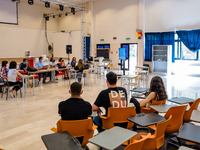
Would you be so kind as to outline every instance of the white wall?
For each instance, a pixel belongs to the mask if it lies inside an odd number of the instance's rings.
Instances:
[[[23,1],[19,3],[18,8],[18,25],[16,25],[0,24],[0,34],[1,32],[0,41],[0,58],[15,58],[24,57],[25,55],[25,51],[29,50],[31,52],[31,56],[33,56],[37,57],[43,54],[47,54],[48,56],[48,46],[46,41],[44,29],[45,29],[45,22],[43,16],[44,13],[53,12],[57,11],[55,10],[57,9],[50,8],[48,9],[43,6],[45,5],[28,5],[28,3]],[[48,34],[49,42],[52,43],[53,37],[53,31],[57,31],[58,27],[57,19],[56,18],[54,19],[49,19],[51,20],[47,23],[48,25]]]
[[[139,27],[139,0],[99,0],[101,1],[97,1],[93,2],[94,18],[94,34],[91,36],[94,36],[94,42],[92,43],[93,53],[95,56],[96,52],[96,44],[112,43],[111,44],[111,50],[114,54],[111,54],[111,58],[114,62],[114,68],[118,69],[119,56],[116,52],[120,46],[121,43],[136,43],[141,44],[142,41],[137,39],[136,36],[136,31]],[[139,45],[138,54],[139,52],[139,57],[144,55],[143,54],[143,50],[141,50],[142,46]],[[126,40],[127,36],[131,38],[131,40]],[[117,37],[117,40],[113,40],[113,37]],[[104,42],[100,41],[100,39],[104,39]],[[143,64],[143,58],[142,59],[141,57],[142,62]]]
[[[146,32],[157,32],[161,31],[161,32],[165,31],[184,30],[195,29],[199,29],[200,19],[199,15],[200,11],[199,7],[200,5],[200,1],[196,0],[146,0],[145,3],[145,28]]]
[[[82,58],[81,47],[81,31],[72,31],[71,33],[67,32],[69,33],[60,33],[62,32],[53,33],[53,41],[54,45],[53,43],[54,49],[54,57],[67,57],[68,59],[68,54],[66,54],[66,45],[72,45],[72,54],[70,54],[70,60],[72,57],[76,57],[77,60]]]

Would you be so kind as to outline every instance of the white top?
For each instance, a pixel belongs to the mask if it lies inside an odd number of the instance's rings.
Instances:
[[[15,69],[9,69],[8,74],[8,81],[15,82],[16,82],[17,74],[17,70]]]

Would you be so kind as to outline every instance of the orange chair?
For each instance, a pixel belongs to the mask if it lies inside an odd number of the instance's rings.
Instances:
[[[197,110],[200,102],[200,98],[198,98],[191,106],[189,110],[185,112],[184,116],[183,117],[183,121],[185,122],[189,122],[192,120],[190,120],[192,112],[194,111],[192,110]]]
[[[141,113],[146,113],[144,114],[152,113],[156,112],[154,109],[150,108],[141,107]],[[164,101],[152,101],[152,104],[150,105],[164,105],[166,102],[166,100],[162,100]]]
[[[92,119],[86,119],[82,120],[68,121],[59,120],[57,123],[57,129],[55,128],[50,129],[55,132],[69,131],[67,132],[69,132],[71,136],[79,137],[83,137],[83,140],[81,144],[82,147],[86,146],[87,142],[88,144],[88,139],[92,138],[93,136],[94,131],[97,127],[98,126],[93,126],[93,122]]]
[[[169,109],[166,113],[164,117],[167,118],[169,118],[169,116],[173,116],[172,117],[171,121],[170,126],[167,127],[165,133],[174,133],[179,131],[179,129],[183,122],[183,116],[187,107],[187,105],[180,105],[178,106],[174,106]],[[154,125],[148,127],[152,129],[155,130],[156,130],[156,126]]]
[[[104,130],[109,129],[115,126],[127,127],[125,128],[130,129],[132,128],[134,124],[131,122],[127,120],[127,118],[132,117],[136,115],[135,107],[134,106],[132,107],[122,107],[118,108],[110,107],[108,108],[108,112],[107,117],[101,116],[99,117],[102,118],[102,127]]]
[[[175,106],[170,108],[165,115],[165,118],[169,118],[170,115],[172,115],[171,125],[168,127],[167,128],[165,132],[166,133],[173,133],[178,132],[180,127],[183,123],[183,116],[187,107],[187,105],[182,105],[178,106]]]
[[[132,143],[127,146],[124,150],[141,150],[142,147],[144,142],[145,142],[145,140],[151,136],[151,133],[148,133],[145,137],[139,140],[136,140]]]
[[[169,123],[171,122],[172,116],[169,116],[168,120],[167,120],[163,122],[157,123],[155,133],[145,140],[143,146],[142,145],[142,150],[156,150],[160,148],[164,143],[165,133],[165,131]],[[142,136],[143,138],[143,135]]]

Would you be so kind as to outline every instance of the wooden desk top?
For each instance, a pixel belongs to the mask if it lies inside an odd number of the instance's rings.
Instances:
[[[200,126],[194,125],[190,123],[184,123],[182,130],[181,128],[177,136],[178,138],[188,141],[200,144]]]
[[[133,79],[137,77],[137,75],[131,74],[127,75],[123,75],[119,77],[124,78],[128,78]]]
[[[89,143],[90,142],[101,147],[109,150],[113,150],[115,149],[133,137],[137,134],[137,132],[129,130],[119,127],[116,126],[108,130],[106,130],[100,133],[96,136],[90,139],[89,138]]]
[[[196,110],[195,109],[192,113],[190,120],[195,122],[199,122],[200,124],[200,111]]]
[[[156,124],[157,123],[162,122],[166,120],[166,118],[155,113],[151,113],[147,114],[142,115],[144,116],[139,116],[140,114],[137,115],[133,117],[128,118],[126,119],[134,123],[143,127],[147,127],[147,126]]]

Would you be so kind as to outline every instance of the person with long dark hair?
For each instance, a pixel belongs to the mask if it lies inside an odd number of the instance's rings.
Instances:
[[[9,66],[8,77],[8,82],[9,86],[15,86],[12,88],[13,89],[9,91],[11,96],[14,97],[15,97],[15,93],[23,86],[23,83],[19,81],[15,80],[19,77],[20,77],[24,76],[16,70],[17,66],[17,63],[15,61],[11,61]]]
[[[151,105],[152,101],[160,101],[167,100],[168,97],[167,96],[166,92],[162,78],[158,76],[154,76],[151,81],[150,84],[150,88],[148,94],[147,92],[147,96],[144,100],[139,103],[133,96],[130,101],[130,102],[134,103],[134,104],[136,107],[136,112],[139,113],[140,111],[140,107],[149,107]]]

